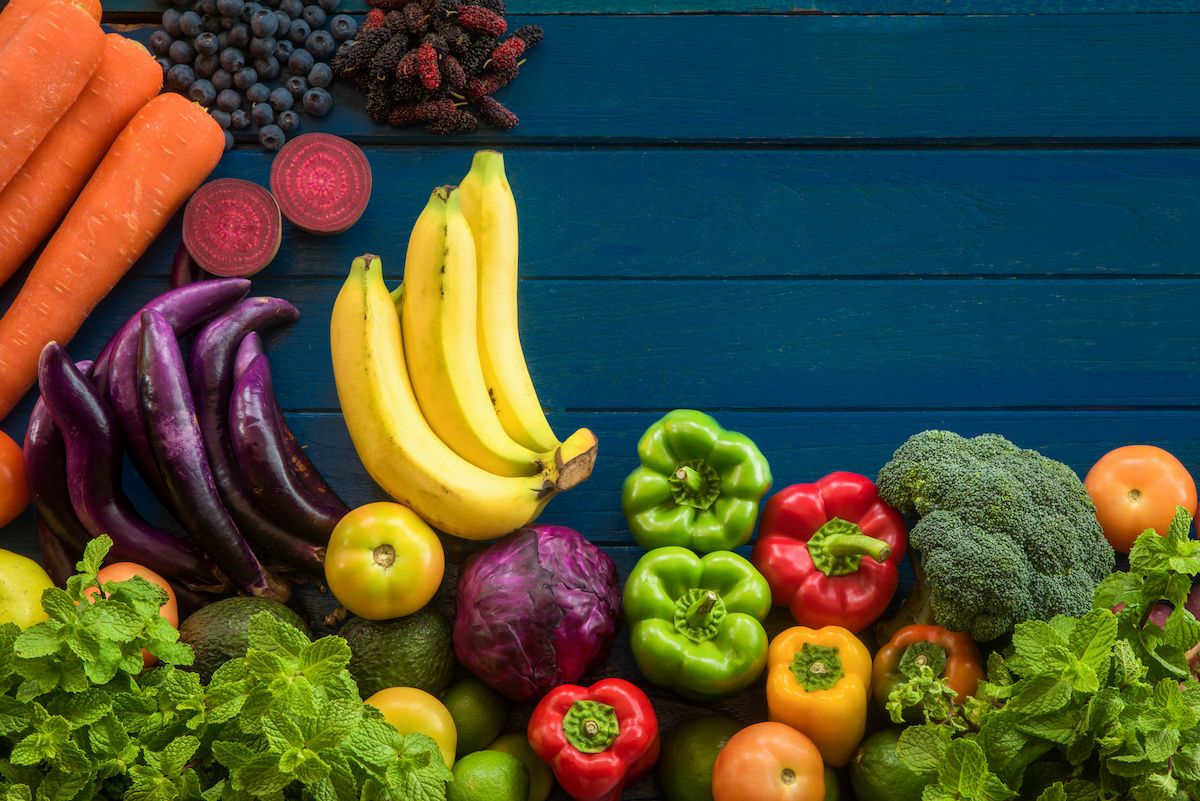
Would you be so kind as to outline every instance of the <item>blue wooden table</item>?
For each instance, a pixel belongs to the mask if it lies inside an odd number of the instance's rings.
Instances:
[[[588,425],[600,435],[600,458],[592,480],[552,502],[542,520],[573,526],[607,549],[626,573],[638,556],[619,510],[619,491],[641,430],[675,406],[705,409],[760,442],[780,487],[844,469],[873,474],[906,436],[927,427],[945,427],[967,434],[996,431],[1085,471],[1108,448],[1137,441],[1164,445],[1195,471],[1200,465],[1200,279],[1200,0],[509,0],[513,22],[544,25],[547,37],[502,99],[522,117],[515,132],[444,139],[372,125],[352,93],[339,89],[335,114],[305,129],[336,132],[365,145],[374,171],[375,193],[365,217],[347,235],[319,239],[288,229],[277,261],[254,281],[254,292],[287,297],[302,310],[300,323],[269,338],[277,389],[295,431],[336,489],[354,505],[381,497],[355,457],[338,410],[328,355],[328,312],[353,255],[370,250],[398,277],[410,226],[433,186],[459,180],[478,146],[502,148],[522,218],[522,332],[535,382],[557,431]],[[179,239],[174,225],[89,321],[69,350],[76,358],[92,357],[121,320],[167,286],[166,267]],[[271,156],[248,144],[226,155],[216,174],[266,182]],[[107,22],[141,24],[154,18],[153,0],[109,0]],[[33,517],[28,513],[0,533],[1,546],[34,554]],[[654,698],[667,725],[696,708],[657,689]],[[762,713],[761,701],[752,693],[724,706],[748,722]],[[631,674],[628,651],[622,642],[603,672]],[[163,514],[129,475],[130,491],[149,517]],[[32,397],[2,427],[19,439]],[[649,779],[625,797],[658,798]]]

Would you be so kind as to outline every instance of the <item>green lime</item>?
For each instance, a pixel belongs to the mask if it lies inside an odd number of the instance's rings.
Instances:
[[[912,770],[901,761],[897,752],[897,744],[900,734],[900,730],[888,729],[873,734],[864,740],[852,759],[849,767],[850,783],[857,801],[920,801],[924,788],[932,777]]]
[[[529,789],[529,774],[521,760],[510,754],[497,751],[485,750],[470,754],[455,763],[453,770],[453,780],[448,787],[447,801],[526,801]]]
[[[744,727],[737,720],[724,716],[704,716],[686,720],[667,733],[662,740],[658,774],[666,801],[712,801],[711,789],[713,766],[718,754],[730,737]]]
[[[548,765],[537,757],[530,746],[526,734],[514,733],[501,736],[488,746],[488,750],[499,751],[513,755],[523,762],[529,773],[530,779],[529,792],[527,801],[547,801],[554,784],[553,772]]]
[[[441,694],[451,682],[455,667],[452,638],[452,627],[449,620],[429,606],[411,615],[391,620],[377,621],[352,618],[337,632],[350,644],[352,656],[348,669],[356,681],[363,700],[381,690],[393,687],[415,687],[436,696]]]
[[[474,676],[456,681],[441,699],[453,718],[458,734],[457,757],[482,750],[502,732],[508,718],[508,708],[504,699],[497,693]]]
[[[828,765],[824,767],[825,788],[826,786],[824,801],[840,801],[841,795],[841,791],[839,778],[835,770]]]

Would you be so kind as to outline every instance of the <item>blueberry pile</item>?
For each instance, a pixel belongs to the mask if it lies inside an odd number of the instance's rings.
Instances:
[[[206,108],[225,131],[226,150],[233,146],[233,132],[256,129],[262,147],[277,151],[300,125],[300,111],[321,118],[331,111],[334,101],[328,89],[334,78],[331,61],[339,45],[353,40],[359,28],[353,16],[335,13],[341,0],[319,0],[307,6],[303,0],[170,0],[174,4],[163,12],[161,29],[152,34],[148,44],[163,69],[166,89],[183,94]]]

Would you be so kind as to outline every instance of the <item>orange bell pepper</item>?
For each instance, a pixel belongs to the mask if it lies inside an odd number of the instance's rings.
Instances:
[[[767,701],[770,719],[787,724],[809,737],[819,749],[825,762],[835,767],[842,767],[849,763],[865,732],[867,707],[872,669],[871,657],[866,647],[851,631],[838,626],[827,626],[819,629],[797,626],[782,632],[771,643],[768,655]]]

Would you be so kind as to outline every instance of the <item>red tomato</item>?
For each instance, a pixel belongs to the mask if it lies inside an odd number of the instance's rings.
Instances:
[[[765,722],[752,725],[734,734],[719,752],[713,768],[712,793],[714,801],[823,801],[826,796],[824,765],[818,748],[806,736],[786,725],[776,722]]]
[[[28,503],[30,498],[23,462],[23,454],[20,446],[5,433],[0,432],[0,527],[7,525],[21,513]]]
[[[178,628],[179,620],[177,599],[167,580],[155,572],[141,565],[130,562],[119,562],[103,567],[97,575],[101,584],[123,581],[138,576],[164,589],[168,595],[168,600],[161,608],[160,613],[172,626]],[[158,663],[158,659],[143,648],[143,657],[146,668]],[[92,587],[84,595],[91,595],[98,591]]]
[[[1084,482],[1097,510],[1097,516],[1106,537],[1115,550],[1128,554],[1139,534],[1152,527],[1160,534],[1165,534],[1178,506],[1184,506],[1194,518],[1197,510],[1197,490],[1195,481],[1181,462],[1166,450],[1150,445],[1131,445],[1115,449],[1103,456],[1089,471]]]

